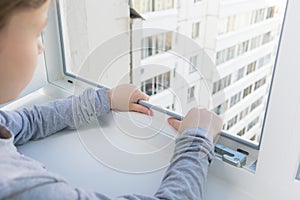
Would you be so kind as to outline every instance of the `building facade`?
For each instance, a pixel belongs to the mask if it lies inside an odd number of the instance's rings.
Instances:
[[[241,137],[249,141],[258,142],[264,118],[277,50],[282,25],[285,2],[277,1],[246,0],[241,1],[223,0],[133,0],[132,5],[145,19],[145,21],[138,20],[134,21],[136,29],[143,28],[140,44],[142,48],[139,54],[135,56],[136,69],[140,70],[139,82],[142,91],[150,95],[153,103],[184,114],[193,106],[204,106],[223,116],[224,120],[223,129],[230,133]]]

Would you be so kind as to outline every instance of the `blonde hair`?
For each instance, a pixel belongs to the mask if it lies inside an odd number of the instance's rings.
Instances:
[[[49,0],[1,0],[0,3],[0,30],[2,30],[5,26],[12,14],[18,10],[25,9],[35,9],[41,7],[44,3],[48,1]]]

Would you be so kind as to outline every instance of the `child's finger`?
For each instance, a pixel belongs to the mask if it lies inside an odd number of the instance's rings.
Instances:
[[[144,106],[138,104],[132,103],[131,105],[130,103],[129,110],[132,111],[143,113],[147,115],[152,115],[152,111],[148,108]]]
[[[168,118],[168,123],[177,130],[179,130],[179,128],[182,122],[174,118]]]
[[[148,101],[150,97],[146,94],[137,89],[134,91],[134,94],[132,100],[133,102],[137,102],[139,100],[143,100]]]

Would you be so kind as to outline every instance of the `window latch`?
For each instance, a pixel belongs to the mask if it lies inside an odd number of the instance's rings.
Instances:
[[[218,157],[219,157],[225,162],[237,167],[242,167],[246,164],[247,158],[247,156],[246,155],[219,144],[216,144],[215,148],[215,152]]]

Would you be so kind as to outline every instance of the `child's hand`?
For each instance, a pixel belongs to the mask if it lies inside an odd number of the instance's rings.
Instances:
[[[112,110],[125,111],[134,111],[142,113],[149,115],[152,113],[150,109],[141,105],[137,104],[138,99],[139,100],[144,100],[148,101],[149,100],[149,96],[144,93],[141,92],[136,86],[129,84],[124,84],[116,87],[109,91],[108,90],[108,95],[110,103],[111,108]]]
[[[199,127],[204,129],[208,131],[213,137],[215,139],[221,130],[222,126],[222,119],[214,113],[204,108],[192,108],[187,114],[182,122],[178,120],[173,118],[169,118],[168,121],[171,126],[172,126],[181,133],[188,128],[195,127]]]

